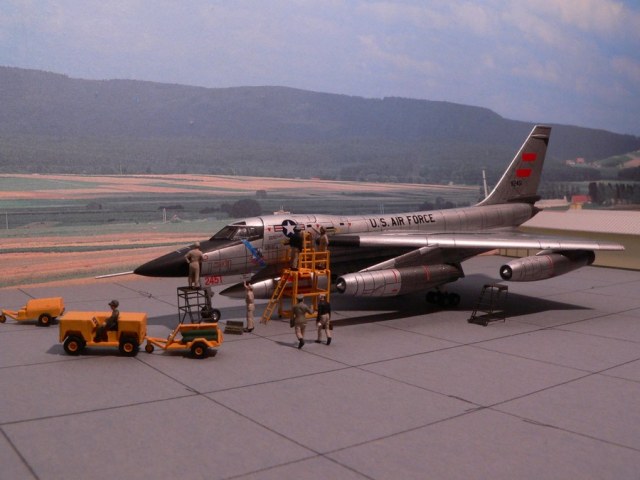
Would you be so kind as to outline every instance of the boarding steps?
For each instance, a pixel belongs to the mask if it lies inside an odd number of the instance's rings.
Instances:
[[[495,284],[484,284],[477,303],[468,322],[484,326],[486,326],[491,322],[502,320],[503,322],[506,321],[505,307],[508,293],[508,285],[493,283]]]
[[[298,295],[311,298],[311,307],[313,311],[317,311],[318,297],[323,293],[329,301],[331,279],[330,264],[330,251],[316,251],[313,247],[311,236],[306,232],[303,237],[303,247],[299,254],[298,263],[298,269],[285,268],[282,273],[270,300],[263,313],[260,322],[264,324],[268,323],[277,307],[279,317],[290,316],[294,304]],[[289,308],[286,308],[284,303],[287,299],[290,301]]]

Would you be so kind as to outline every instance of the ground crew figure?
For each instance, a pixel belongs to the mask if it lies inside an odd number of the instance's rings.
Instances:
[[[246,313],[246,326],[244,331],[249,333],[253,331],[254,327],[254,312],[255,308],[253,287],[245,281],[244,283],[245,291]]]
[[[304,336],[307,320],[306,314],[310,314],[313,313],[312,309],[304,303],[304,296],[299,294],[296,298],[298,302],[292,307],[292,314],[295,331],[296,336],[298,340],[298,349],[301,349],[305,343]]]
[[[300,226],[296,225],[294,228],[294,232],[289,240],[289,244],[291,248],[291,263],[290,268],[297,271],[298,267],[299,254],[303,247],[303,237]]]
[[[321,343],[322,339],[322,332],[324,329],[327,339],[326,345],[330,345],[332,340],[331,323],[331,307],[324,294],[319,295],[319,300],[317,308],[317,338],[316,343]]]
[[[321,225],[319,232],[319,236],[316,240],[318,247],[317,252],[327,252],[328,250],[329,240],[328,235],[325,228]],[[317,267],[322,269],[326,268],[326,262],[319,262]]]
[[[200,249],[200,243],[195,241],[194,248],[185,255],[185,259],[189,265],[189,274],[188,279],[190,288],[200,288],[200,282],[199,284],[201,264],[203,259],[203,255]]]
[[[118,325],[119,311],[117,308],[119,304],[118,300],[113,300],[108,303],[111,309],[111,315],[106,319],[104,323],[97,327],[96,333],[94,341],[99,342],[108,340],[107,331],[118,331]]]
[[[329,240],[328,235],[325,228],[321,225],[319,232],[320,234],[317,240],[318,250],[320,252],[324,252],[328,250]]]

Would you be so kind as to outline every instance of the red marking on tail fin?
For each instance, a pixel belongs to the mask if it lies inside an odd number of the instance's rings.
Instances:
[[[516,172],[516,177],[521,178],[525,178],[529,177],[532,171],[531,169],[517,169]]]
[[[537,157],[537,153],[533,152],[531,153],[523,153],[522,156],[522,161],[527,162],[535,161]]]

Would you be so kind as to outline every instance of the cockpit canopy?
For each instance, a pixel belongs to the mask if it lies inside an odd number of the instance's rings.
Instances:
[[[262,238],[264,230],[263,227],[253,226],[249,226],[244,222],[228,225],[222,228],[222,229],[212,236],[210,240],[246,240],[250,241]]]

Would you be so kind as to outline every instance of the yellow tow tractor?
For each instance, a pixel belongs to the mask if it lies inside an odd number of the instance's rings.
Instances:
[[[159,337],[147,337],[147,343],[144,350],[148,353],[152,353],[156,347],[166,350],[189,350],[194,358],[203,359],[207,354],[209,349],[215,349],[223,343],[223,333],[218,326],[218,321],[221,312],[211,307],[211,293],[203,289],[193,289],[186,287],[178,287],[177,291],[178,299],[178,324],[166,339]],[[184,323],[188,317],[192,323]],[[216,350],[212,350],[212,356],[216,355]],[[179,333],[180,337],[176,338]]]
[[[105,341],[96,341],[95,337],[97,329],[111,314],[106,312],[88,312],[70,311],[59,319],[59,341],[64,343],[64,350],[70,355],[79,355],[88,346],[93,346],[118,348],[121,354],[127,356],[136,356],[139,346],[146,338],[147,330],[147,314],[142,312],[120,312],[118,319],[118,331],[106,331],[107,337]]]
[[[50,298],[30,299],[24,307],[17,311],[2,309],[0,316],[0,323],[4,323],[8,317],[20,322],[27,321],[36,321],[38,326],[50,326],[52,321],[64,313],[65,308],[63,299],[60,297],[54,297]]]

